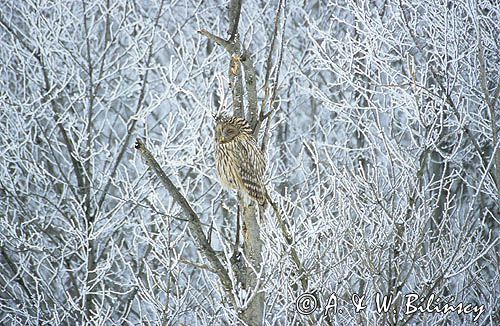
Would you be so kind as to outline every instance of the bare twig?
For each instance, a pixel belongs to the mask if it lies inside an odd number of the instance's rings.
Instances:
[[[96,213],[102,206],[106,197],[114,177],[128,147],[129,142],[134,130],[137,123],[137,119],[132,119],[128,128],[127,129],[127,133],[123,142],[121,146],[122,146],[116,159],[104,188],[103,192],[100,198],[96,209]],[[144,69],[146,70],[140,77],[141,90],[137,101],[136,108],[136,113],[138,113],[141,108],[143,104],[146,93],[146,88],[147,86],[149,69]],[[148,50],[148,55],[146,59],[145,67],[149,68],[153,55],[154,40],[152,37]],[[159,20],[163,12],[164,0],[161,1],[155,20],[154,28],[158,27]]]
[[[82,198],[83,197],[85,188],[87,183],[85,180],[84,168],[81,162],[77,160],[74,154],[75,152],[74,145],[69,135],[61,121],[60,113],[56,103],[49,95],[49,93],[52,89],[53,86],[49,78],[49,73],[39,49],[31,47],[30,43],[26,40],[18,33],[14,29],[9,23],[4,20],[2,15],[0,12],[0,23],[13,37],[17,39],[20,43],[38,62],[41,68],[44,81],[44,85],[40,90],[41,95],[44,103],[50,102],[49,103],[54,115],[54,121],[60,133],[67,148],[68,155],[71,161],[77,181],[78,187],[78,192]],[[78,197],[71,184],[70,185],[72,191],[78,199]]]
[[[451,108],[454,115],[460,122],[460,114],[450,94],[447,90],[441,79],[441,77],[439,73],[433,64],[430,69],[432,76],[438,85],[441,91],[445,97],[446,101]],[[402,13],[402,17],[404,21],[406,26],[405,26],[418,50],[424,54],[424,47],[413,30],[410,26],[406,10],[401,0],[399,2],[399,6]],[[464,122],[462,127],[466,134],[469,139],[473,145],[485,168],[489,166],[488,161],[485,154],[481,149],[478,143],[476,137],[472,133],[469,128],[467,123]],[[498,183],[497,178],[493,169],[494,169],[492,165],[488,171],[498,190],[500,186]],[[494,117],[491,118],[494,120]]]
[[[276,216],[280,230],[285,239],[290,252],[291,257],[299,272],[299,276],[301,283],[303,292],[307,290],[309,282],[306,272],[301,263],[300,259],[294,246],[295,244],[291,235],[281,214],[277,205],[271,198],[268,193],[266,193],[267,199],[271,206]]]

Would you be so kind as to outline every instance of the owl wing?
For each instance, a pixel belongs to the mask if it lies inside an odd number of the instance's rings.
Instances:
[[[245,146],[241,146],[239,151],[240,155],[240,174],[243,188],[247,192],[249,196],[263,206],[266,201],[266,191],[264,183],[266,164],[264,155],[257,146],[254,141],[248,141]]]

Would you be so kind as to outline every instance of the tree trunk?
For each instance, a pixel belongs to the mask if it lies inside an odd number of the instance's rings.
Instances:
[[[244,254],[246,259],[248,259],[247,263],[245,264],[241,282],[243,283],[246,290],[255,292],[246,309],[242,312],[241,317],[247,325],[262,325],[265,299],[264,293],[259,289],[260,283],[258,278],[260,274],[262,262],[262,242],[260,236],[260,227],[257,220],[259,213],[256,205],[253,201],[250,205],[244,205],[242,200],[239,201],[243,208],[243,214]]]

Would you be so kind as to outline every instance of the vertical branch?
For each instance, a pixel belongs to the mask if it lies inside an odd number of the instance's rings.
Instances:
[[[479,68],[480,84],[483,94],[485,102],[489,110],[490,116],[490,120],[493,144],[492,145],[493,150],[492,157],[495,163],[496,167],[492,165],[491,169],[494,176],[493,177],[496,184],[497,190],[498,201],[500,202],[500,151],[497,146],[498,142],[498,130],[496,126],[496,116],[494,108],[495,104],[495,101],[491,99],[489,90],[488,89],[487,81],[486,64],[484,58],[484,47],[481,34],[481,30],[478,22],[476,22],[478,43],[478,54]],[[500,88],[500,80],[498,86]]]
[[[159,20],[163,12],[164,0],[161,0],[160,7],[156,16],[154,26],[152,33],[152,37],[149,44],[147,57],[146,59],[144,73],[140,75],[140,83],[141,87],[135,110],[137,114],[142,107],[146,93],[146,89],[148,82],[148,76],[150,69],[149,69],[153,56],[154,40],[154,36],[159,23]],[[129,142],[138,120],[136,119],[131,119],[129,127],[127,128],[127,132],[121,148],[116,159],[102,193],[97,205],[96,212],[102,207],[112,183],[112,179],[113,179],[128,147]]]
[[[230,37],[228,42],[233,43],[234,40],[235,41],[238,31],[238,27],[240,19],[241,12],[242,0],[233,0],[230,2],[229,9],[229,26],[230,24],[229,30]]]
[[[87,175],[86,181],[85,198],[86,215],[88,216],[89,222],[91,222],[90,191],[90,180],[92,179],[91,174],[90,162],[92,143],[92,129],[94,105],[95,98],[94,93],[94,70],[91,53],[91,48],[89,30],[87,23],[87,10],[85,0],[82,0],[83,14],[83,26],[85,35],[86,55],[88,78],[88,113],[86,131],[87,135],[86,152],[85,171]]]
[[[240,197],[239,204],[242,209],[243,222],[244,224],[243,228],[245,237],[244,242],[244,253],[249,265],[245,266],[242,271],[243,278],[241,281],[246,289],[255,291],[252,301],[248,304],[248,308],[242,312],[242,319],[249,325],[262,325],[265,297],[264,292],[260,291],[259,272],[262,266],[262,243],[260,235],[260,227],[257,218],[259,214],[263,214],[262,210],[259,212],[255,204],[249,205],[245,205],[243,200]]]
[[[228,75],[229,83],[232,95],[234,116],[244,117],[243,100],[243,90],[242,73],[240,68],[241,54],[239,41],[238,37],[231,41],[226,40],[211,33],[205,30],[199,30],[198,33],[213,41],[224,48],[230,56]]]
[[[228,12],[229,24],[229,28],[228,32],[230,36],[228,40],[226,40],[220,37],[216,36],[205,30],[197,31],[201,34],[205,36],[224,48],[230,56],[230,59],[228,73],[229,82],[232,94],[234,116],[244,117],[243,98],[243,88],[242,73],[240,67],[240,62],[242,58],[240,41],[238,35],[238,28],[241,14],[242,0],[231,0]]]
[[[233,104],[234,116],[244,117],[243,98],[243,89],[242,72],[240,68],[240,64],[241,56],[240,51],[239,40],[234,43],[231,52],[231,58],[229,72],[229,81],[232,94]]]
[[[260,113],[259,120],[262,122],[267,118],[263,139],[261,146],[261,150],[266,153],[266,147],[269,141],[270,134],[271,120],[271,116],[273,112],[277,110],[279,104],[276,100],[278,89],[279,76],[280,74],[283,57],[284,47],[284,38],[286,27],[287,16],[285,12],[283,20],[282,28],[281,43],[279,55],[274,79],[275,81],[271,94],[270,107],[268,112],[264,115],[265,105],[267,104],[267,100],[269,96],[269,86],[264,86],[266,94],[265,98],[262,104],[262,108]],[[275,20],[275,28],[272,42],[274,43],[275,38],[277,33],[277,28],[279,19],[279,15],[282,7],[286,12],[286,0],[281,0],[279,6]],[[271,71],[271,66],[268,66],[266,71],[266,78],[270,78],[267,75]],[[257,123],[257,127],[255,131],[255,135],[257,135],[260,124]],[[272,49],[271,48],[268,59],[268,64],[270,64],[271,53]]]
[[[95,242],[92,238],[93,222],[96,215],[92,216],[90,204],[90,175],[86,180],[86,187],[84,196],[86,220],[84,224],[86,229],[87,245],[87,273],[85,282],[87,287],[85,294],[82,298],[84,316],[87,322],[92,321],[92,314],[95,309],[95,294],[98,283],[96,280],[97,276],[96,265],[96,257]],[[83,26],[85,39],[88,80],[88,105],[86,133],[87,138],[86,147],[86,160],[84,164],[87,174],[91,173],[90,163],[92,142],[92,122],[94,105],[93,80],[93,66],[91,54],[91,48],[89,30],[87,23],[87,10],[85,0],[82,0],[83,18]]]
[[[230,56],[229,73],[229,78],[233,101],[233,115],[243,117],[245,116],[243,108],[243,84],[247,90],[247,94],[249,106],[248,114],[256,116],[257,98],[255,71],[251,57],[248,50],[241,56],[241,47],[237,32],[241,11],[241,0],[232,0],[229,7],[230,27],[230,37],[228,41],[216,36],[205,30],[200,30],[199,33],[223,47],[224,47]],[[257,218],[259,213],[255,203],[247,204],[240,197],[237,204],[242,208],[243,226],[245,240],[243,249],[245,256],[248,260],[246,266],[240,268],[239,264],[235,264],[236,274],[245,291],[254,291],[252,298],[245,309],[239,315],[245,323],[249,325],[261,325],[263,320],[264,304],[265,300],[264,293],[259,290],[259,285],[258,274],[261,269],[262,263],[262,243],[260,235],[260,228]],[[240,65],[242,65],[245,72],[245,80],[242,79],[243,74]]]
[[[266,73],[264,79],[264,84],[263,88],[265,93],[264,98],[262,102],[261,109],[258,117],[256,113],[250,121],[251,126],[256,130],[255,135],[258,134],[258,130],[259,126],[258,121],[259,119],[261,123],[266,117],[264,111],[269,99],[270,93],[269,81],[273,67],[272,64],[272,58],[274,53],[277,35],[278,35],[279,21],[279,16],[280,18],[282,8],[286,2],[285,0],[280,0],[277,11],[275,17],[274,24],[274,28],[271,40],[270,48],[266,62]],[[277,87],[275,84],[275,89]],[[284,34],[284,27],[283,32]],[[282,40],[283,43],[283,37]]]
[[[245,86],[247,97],[247,106],[248,104],[247,113],[247,121],[251,121],[252,117],[257,116],[258,112],[257,86],[256,74],[252,57],[250,50],[246,49],[241,57],[241,61],[243,69],[245,81]],[[258,136],[258,127],[251,125],[254,130],[254,136]]]

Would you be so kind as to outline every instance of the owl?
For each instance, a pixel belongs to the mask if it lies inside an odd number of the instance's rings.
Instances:
[[[217,172],[221,183],[225,186],[242,192],[262,206],[266,205],[266,189],[264,183],[264,177],[266,166],[265,156],[258,147],[255,139],[252,135],[252,129],[245,119],[237,117],[232,117],[218,119],[215,130],[215,155]]]

